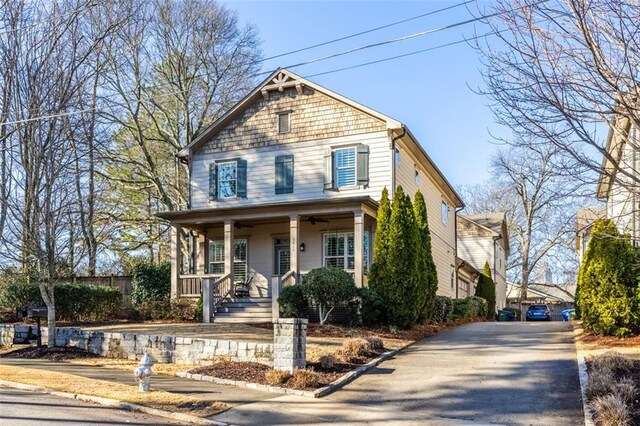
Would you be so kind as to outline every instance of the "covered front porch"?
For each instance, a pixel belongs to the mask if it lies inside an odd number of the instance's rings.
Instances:
[[[163,213],[159,215],[171,222],[171,295],[173,299],[203,296],[203,322],[211,321],[223,304],[246,300],[271,302],[270,317],[277,317],[277,298],[282,287],[299,283],[309,270],[323,266],[341,267],[351,273],[357,286],[366,286],[368,271],[371,263],[377,203],[369,198],[360,198],[299,202],[265,206],[223,208]]]

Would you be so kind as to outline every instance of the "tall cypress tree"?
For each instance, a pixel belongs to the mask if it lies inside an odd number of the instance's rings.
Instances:
[[[415,195],[414,199],[413,208],[417,231],[417,248],[416,252],[417,256],[416,301],[419,322],[424,322],[430,320],[435,304],[435,298],[438,286],[438,280],[436,267],[432,255],[431,240],[427,214],[426,205],[422,194],[419,190]]]
[[[390,219],[388,253],[388,266],[389,276],[385,287],[388,305],[389,320],[391,324],[404,328],[408,327],[414,324],[417,318],[415,294],[416,270],[416,247],[417,235],[413,210],[410,198],[405,193],[400,185],[394,195]]]
[[[487,319],[494,319],[496,303],[496,297],[495,284],[491,276],[491,270],[488,261],[486,261],[483,271],[478,280],[475,295],[486,300],[488,305],[487,314]]]
[[[386,280],[389,275],[388,270],[388,256],[389,234],[390,217],[391,213],[391,207],[387,188],[385,187],[382,192],[377,214],[377,222],[373,254],[374,257],[369,277],[369,286],[380,294],[384,295],[384,288]]]

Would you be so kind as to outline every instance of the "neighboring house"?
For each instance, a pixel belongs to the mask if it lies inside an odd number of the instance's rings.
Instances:
[[[479,276],[481,272],[466,261],[460,258],[456,257],[457,285],[455,298],[464,298],[475,295],[475,292]]]
[[[529,283],[527,287],[527,300],[520,300],[520,296],[521,288],[520,284],[507,282],[507,298],[508,306],[520,309],[522,310],[523,315],[531,304],[547,304],[550,308],[552,320],[562,320],[561,311],[567,309],[571,309],[575,307],[575,301],[574,297],[576,289],[576,282],[568,283],[563,285],[539,283]]]
[[[471,215],[458,215],[457,227],[458,249],[458,257],[467,262],[479,271],[483,270],[485,263],[488,262],[491,269],[496,288],[496,309],[500,309],[506,306],[506,261],[509,254],[509,238],[505,212],[498,213]]]
[[[589,242],[592,228],[596,220],[606,218],[606,209],[597,207],[589,207],[578,209],[576,216],[576,253],[581,264]]]
[[[281,286],[298,283],[309,270],[322,266],[340,267],[352,273],[357,286],[366,286],[368,271],[371,264],[378,203],[383,188],[389,188],[391,199],[398,184],[412,197],[419,188],[425,197],[432,236],[432,249],[439,280],[439,294],[455,297],[455,268],[456,254],[455,211],[463,206],[461,199],[408,129],[401,123],[281,68],[275,72],[177,155],[190,168],[190,206],[188,210],[159,213],[171,223],[172,297],[204,294],[204,320],[264,320],[271,317]],[[195,271],[181,271],[181,237],[187,231],[196,242]],[[234,283],[250,281],[250,299],[232,303]]]
[[[639,129],[631,123],[630,118],[618,115],[609,131],[606,149],[607,154],[603,159],[597,189],[597,198],[606,202],[606,217],[613,220],[620,232],[629,234],[634,247],[640,247],[640,196],[639,192],[640,176],[639,170],[640,162],[639,144],[640,138]]]

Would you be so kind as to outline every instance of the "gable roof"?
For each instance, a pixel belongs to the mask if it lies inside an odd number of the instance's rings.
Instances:
[[[509,253],[509,235],[507,229],[506,212],[497,212],[493,213],[485,213],[470,215],[458,215],[464,220],[482,229],[490,232],[493,237],[501,237],[504,241],[504,247],[507,254]],[[466,231],[462,227],[459,232],[460,235],[465,236]]]
[[[575,287],[575,284],[567,284],[564,288],[561,286],[556,284],[528,283],[527,292],[537,297],[533,298],[543,299],[550,302],[574,302]],[[507,297],[509,299],[519,299],[521,285],[516,283],[508,282]]]
[[[294,87],[298,90],[305,86],[317,91],[346,104],[371,116],[385,122],[388,130],[400,129],[404,126],[396,120],[352,100],[327,89],[299,76],[292,72],[282,68],[278,68],[247,95],[200,134],[188,145],[178,152],[177,157],[189,157],[194,150],[196,150],[217,133],[258,99],[262,97],[268,97],[269,92],[275,90],[282,91],[287,88]]]

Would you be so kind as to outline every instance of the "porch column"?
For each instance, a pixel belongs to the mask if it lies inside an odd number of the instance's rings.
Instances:
[[[170,232],[170,251],[171,273],[171,299],[177,299],[179,295],[179,289],[181,262],[181,234],[182,228],[178,225],[171,225]]]
[[[206,238],[204,234],[199,233],[197,237],[197,251],[196,274],[205,274],[206,252],[206,246],[207,242]]]
[[[290,269],[295,271],[296,277],[296,283],[298,279],[299,269],[299,246],[300,234],[299,219],[298,215],[291,215],[290,218]]]
[[[224,243],[225,253],[224,251],[225,259],[225,275],[230,275],[230,280],[233,284],[233,271],[234,249],[234,220],[224,220]]]
[[[364,213],[361,209],[354,211],[354,280],[357,287],[362,287],[363,279],[364,249],[363,251],[364,231]]]

